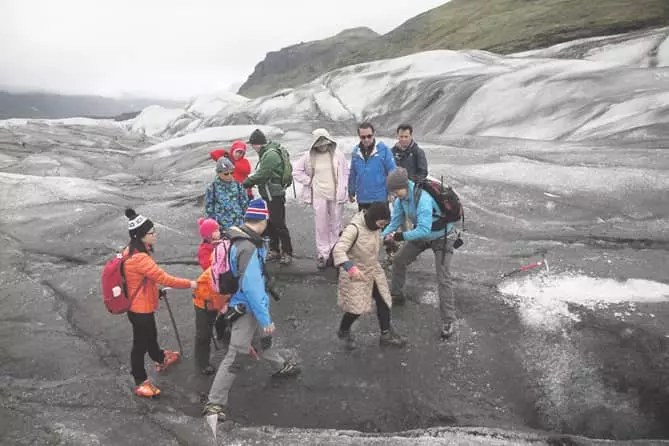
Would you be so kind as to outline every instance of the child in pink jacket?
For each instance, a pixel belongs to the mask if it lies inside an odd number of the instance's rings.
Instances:
[[[337,241],[341,230],[341,223],[344,205],[348,200],[348,187],[349,165],[344,154],[337,147],[337,143],[330,135],[327,130],[321,128],[313,131],[313,139],[308,151],[297,161],[293,168],[293,174],[294,180],[302,185],[301,199],[304,203],[313,205],[315,218],[315,229],[318,258],[317,266],[321,270],[325,269],[327,260],[334,245]]]

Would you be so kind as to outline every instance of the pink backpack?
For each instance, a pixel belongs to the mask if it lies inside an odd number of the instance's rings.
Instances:
[[[229,296],[237,292],[239,288],[239,282],[237,277],[235,277],[231,269],[231,265],[230,252],[235,241],[245,237],[231,237],[226,233],[222,233],[222,240],[216,244],[213,254],[214,257],[211,266],[211,282],[213,290],[219,294],[225,296]]]
[[[119,253],[106,263],[103,269],[101,281],[102,285],[102,291],[104,303],[108,311],[112,314],[121,314],[125,313],[130,309],[132,302],[137,295],[139,291],[144,285],[144,280],[133,294],[132,298],[129,299],[127,293],[127,286],[123,270],[123,264],[129,257]]]

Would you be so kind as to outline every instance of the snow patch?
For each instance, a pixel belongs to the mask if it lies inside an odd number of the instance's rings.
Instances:
[[[669,34],[659,46],[657,51],[658,65],[660,67],[669,67]]]
[[[622,281],[606,278],[591,277],[572,273],[564,273],[556,275],[542,275],[528,276],[521,279],[507,280],[498,286],[498,290],[512,303],[517,305],[523,322],[530,327],[557,330],[570,321],[578,321],[578,316],[568,310],[568,304],[577,304],[592,310],[603,310],[614,304],[662,302],[669,301],[669,285],[644,279],[629,279]]]
[[[157,105],[153,105],[143,109],[137,117],[128,121],[127,122],[131,131],[142,133],[151,136],[159,135],[175,120],[184,114],[184,110],[176,108],[167,108]]]
[[[194,114],[198,116],[207,117],[212,116],[229,106],[242,104],[248,102],[249,99],[239,95],[225,92],[215,94],[198,96],[189,103],[186,108],[186,112]]]
[[[216,142],[224,142],[233,141],[238,139],[247,140],[251,133],[256,129],[260,129],[266,135],[268,139],[283,135],[283,131],[276,127],[259,125],[231,125],[233,126],[212,127],[200,130],[196,132],[162,142],[141,150],[141,154],[150,154],[160,157],[165,157],[170,155],[174,149],[176,149],[193,144]]]
[[[0,209],[14,209],[54,202],[66,201],[99,199],[108,194],[118,193],[117,189],[110,186],[103,185],[96,181],[70,177],[58,176],[38,176],[7,173],[0,173]]]
[[[622,194],[636,190],[651,191],[661,191],[669,188],[669,173],[653,170],[610,167],[601,167],[594,169],[584,166],[564,166],[541,162],[532,162],[513,161],[459,166],[459,173],[464,176],[484,181],[493,181],[508,184],[516,184],[522,186],[533,186],[563,196],[568,195],[572,192],[605,192],[618,191]]]

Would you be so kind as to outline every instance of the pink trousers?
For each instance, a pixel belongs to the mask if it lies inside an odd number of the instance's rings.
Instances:
[[[337,241],[341,230],[341,222],[344,204],[338,204],[333,200],[328,200],[314,194],[313,199],[313,205],[315,217],[315,226],[316,244],[319,258],[327,259],[332,248]]]

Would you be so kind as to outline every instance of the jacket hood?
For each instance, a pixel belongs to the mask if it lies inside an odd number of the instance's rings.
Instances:
[[[264,241],[261,235],[256,233],[252,230],[250,228],[233,226],[225,231],[229,236],[237,238],[243,238],[248,240],[252,242],[257,245],[263,243]]]
[[[336,150],[337,142],[330,136],[329,132],[325,129],[317,129],[312,132],[312,141],[309,149],[310,151],[314,149],[317,142],[322,138],[328,141],[333,144]]]

